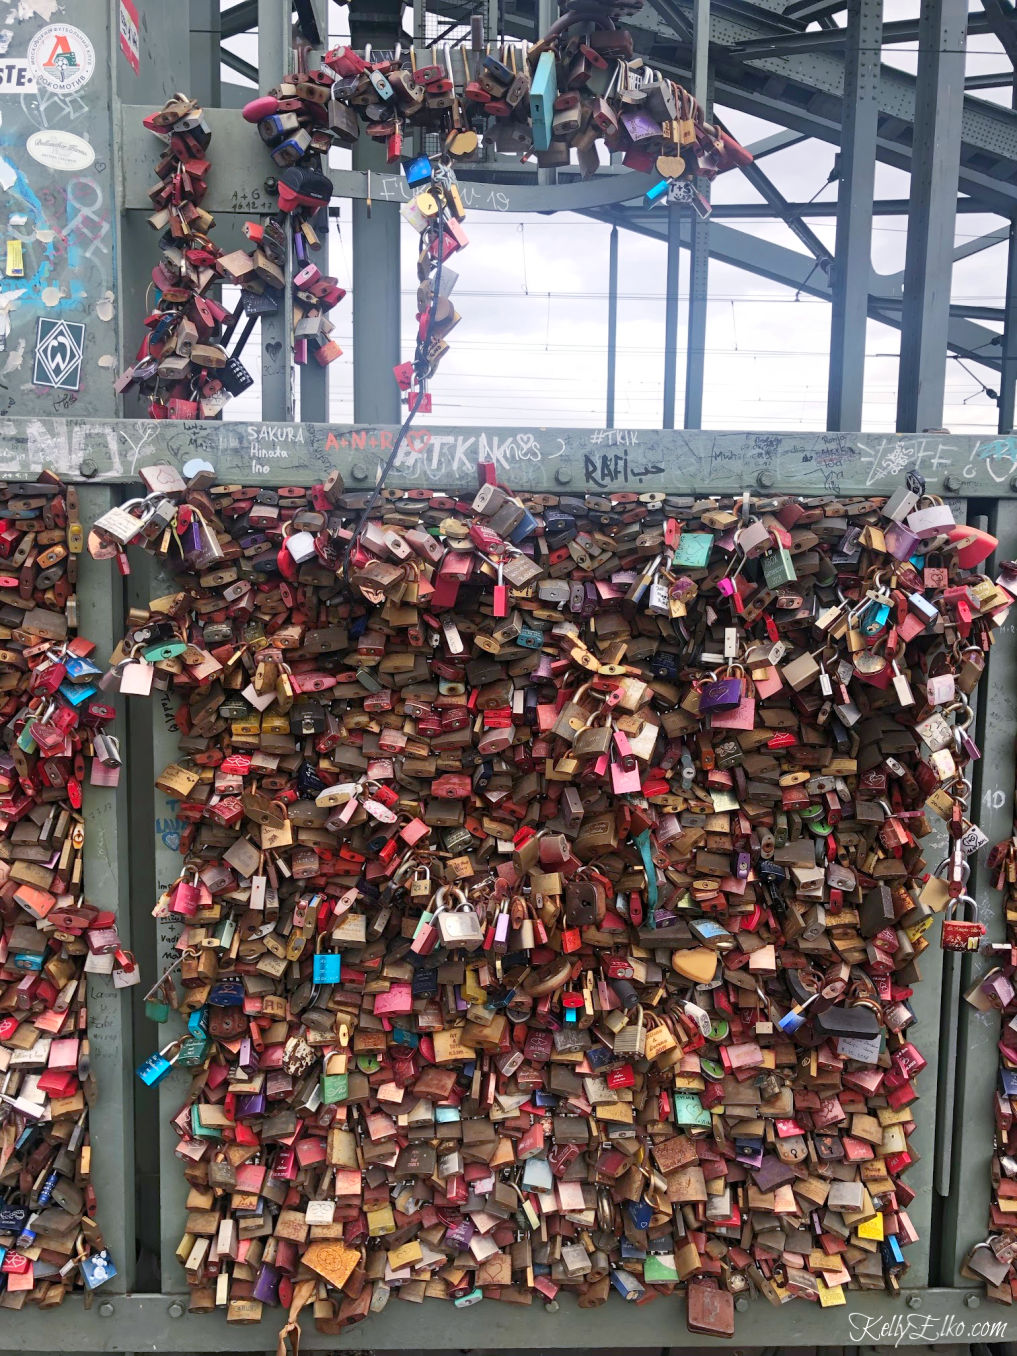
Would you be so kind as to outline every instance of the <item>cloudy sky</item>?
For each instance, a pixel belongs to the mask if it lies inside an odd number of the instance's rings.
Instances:
[[[434,424],[603,426],[605,415],[609,227],[576,214],[518,215],[471,212],[466,222],[471,244],[455,261],[460,278],[453,298],[462,318],[433,384]],[[825,426],[830,307],[819,301],[725,264],[711,260],[703,427],[718,429],[819,430]],[[661,427],[662,413],[666,251],[664,245],[626,230],[620,231],[616,427]],[[762,166],[789,201],[835,202],[837,185],[825,183],[834,163],[834,146],[810,140],[767,157]],[[868,322],[864,429],[890,432],[895,424],[899,332],[872,321]],[[948,361],[944,426],[955,432],[995,432],[996,408],[979,383],[995,386],[994,373]],[[1006,272],[1006,246],[1001,244],[963,261],[954,268],[952,300],[982,305],[1002,306]],[[335,421],[352,421],[352,309],[349,297],[332,314],[344,356],[331,366],[331,412]],[[872,261],[877,272],[890,275],[904,268],[907,220],[900,216],[877,218],[873,230]],[[417,235],[404,225],[402,260],[404,358],[412,355]],[[994,36],[977,34],[968,39],[968,74],[1003,71],[1009,63]],[[350,289],[352,264],[349,203],[345,203],[333,230],[331,271]],[[783,223],[764,219],[727,223],[804,254],[804,248]],[[733,134],[747,145],[777,129],[773,125],[717,105]],[[715,203],[762,201],[740,173],[733,171],[714,182]],[[688,254],[682,251],[677,411],[679,425],[683,406]],[[957,216],[957,244],[1001,228],[1003,219],[987,214]],[[880,163],[876,169],[876,198],[907,197],[909,176]],[[257,386],[227,407],[227,419],[259,417]],[[885,0],[885,21],[916,17],[919,0]],[[815,233],[833,249],[836,223],[829,217],[808,220]],[[889,50],[891,63],[914,73],[915,51],[901,45]],[[333,41],[342,40],[347,9],[329,5]],[[257,50],[253,38],[233,40],[232,49],[254,62]],[[977,96],[1009,104],[1009,90],[980,91]],[[257,370],[256,339],[244,355]],[[224,69],[223,80],[240,79]]]

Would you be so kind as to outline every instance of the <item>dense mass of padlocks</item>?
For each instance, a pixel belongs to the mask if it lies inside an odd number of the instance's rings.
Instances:
[[[334,277],[322,274],[308,256],[321,245],[312,223],[331,198],[332,184],[325,176],[297,169],[281,175],[276,187],[278,211],[264,219],[246,222],[243,229],[252,249],[223,250],[210,238],[216,219],[201,205],[207,191],[211,132],[202,110],[184,94],[176,94],[162,109],[144,118],[144,126],[161,138],[165,148],[156,166],[157,182],[149,194],[156,209],[148,221],[160,234],[160,259],[152,271],[154,301],[135,360],[118,378],[114,387],[121,395],[136,386],[148,396],[147,412],[151,418],[189,420],[218,418],[228,401],[254,384],[240,357],[258,319],[278,313],[287,287],[292,293],[294,354],[299,363],[313,359],[323,367],[341,355],[326,313],[346,295]],[[241,294],[232,312],[212,294],[223,284],[238,285]],[[297,262],[292,269],[287,265],[291,249]]]
[[[183,1066],[191,1081],[172,1080],[171,1112],[189,1192],[179,1253],[195,1308],[246,1321],[308,1303],[326,1333],[382,1309],[391,1299],[532,1304],[572,1292],[583,1306],[684,1293],[692,1331],[731,1334],[737,1296],[843,1305],[850,1289],[899,1290],[916,1232],[908,1213],[920,1052],[909,1037],[921,954],[938,911],[944,946],[969,950],[981,928],[964,893],[968,856],[985,842],[968,817],[969,699],[1014,592],[978,570],[996,545],[911,479],[888,499],[513,493],[483,464],[475,495],[386,488],[367,522],[368,494],[345,491],[337,473],[313,487],[250,488],[158,467],[143,472],[150,493],[110,528],[112,548],[151,551],[167,576],[163,594],[133,614],[113,667],[127,692],[169,691],[180,753],[157,779],[185,822],[180,873],[155,904],[158,916],[179,922],[178,961],[148,992],[162,1047],[138,1071],[153,1086]],[[936,828],[949,846],[926,858],[922,842]]]
[[[96,1221],[96,1200],[91,1181],[89,1110],[95,1099],[87,1018],[89,976],[111,976],[118,989],[136,984],[140,977],[134,957],[120,945],[115,916],[102,901],[84,898],[83,867],[86,827],[82,809],[84,785],[115,787],[121,760],[117,741],[107,730],[115,712],[102,689],[103,669],[93,661],[95,646],[78,632],[76,587],[78,560],[84,544],[76,490],[44,471],[35,482],[0,486],[0,1021],[0,1310],[19,1310],[27,1303],[53,1308],[74,1288],[94,1289],[118,1274]]]
[[[650,204],[666,199],[666,188],[681,182],[688,192],[680,198],[706,214],[710,209],[692,185],[696,176],[712,179],[719,173],[751,162],[751,156],[722,128],[710,122],[691,93],[634,53],[632,35],[617,22],[642,7],[642,0],[562,0],[560,16],[536,44],[485,42],[480,16],[472,17],[470,43],[372,53],[341,45],[323,54],[321,68],[308,68],[306,46],[297,46],[297,70],[286,75],[276,88],[246,105],[243,115],[257,126],[279,169],[302,166],[318,169],[331,146],[354,146],[363,134],[385,146],[388,163],[400,162],[407,132],[418,131],[436,136],[445,152],[457,161],[479,160],[490,151],[533,157],[540,168],[569,166],[574,149],[583,178],[592,176],[602,163],[598,148],[621,155],[625,167],[659,175],[665,184],[649,194]]]

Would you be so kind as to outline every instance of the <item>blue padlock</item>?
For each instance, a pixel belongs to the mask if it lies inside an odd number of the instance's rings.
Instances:
[[[118,1272],[107,1249],[103,1249],[82,1260],[79,1264],[79,1269],[83,1283],[88,1290],[94,1290],[116,1277]]]
[[[890,614],[890,608],[888,604],[874,601],[865,611],[861,628],[864,634],[869,636],[877,634],[885,626]]]
[[[524,648],[538,650],[542,648],[546,638],[543,632],[524,625],[520,629],[519,633],[515,640],[515,644]]]
[[[59,691],[60,696],[70,705],[76,707],[81,705],[92,697],[98,690],[97,686],[92,682],[77,684],[65,680],[60,684]]]
[[[65,654],[62,659],[66,672],[67,678],[71,681],[77,683],[99,677],[103,671],[89,659],[71,654]]]
[[[428,156],[419,156],[405,164],[404,171],[407,184],[412,187],[418,186],[430,181],[432,177],[432,165]]]
[[[537,531],[537,521],[528,510],[524,510],[522,518],[509,534],[509,539],[513,544],[518,545]]]
[[[633,1302],[645,1295],[645,1287],[642,1282],[631,1273],[619,1268],[611,1268],[611,1283],[613,1287],[626,1301]]]
[[[634,1228],[638,1230],[643,1230],[649,1227],[653,1213],[653,1208],[647,1201],[640,1199],[639,1201],[629,1202],[626,1207],[627,1212]]]
[[[652,207],[662,200],[666,200],[667,194],[670,187],[670,179],[662,179],[650,188],[645,195],[644,201],[647,207]]]
[[[0,1203],[0,1232],[17,1234],[21,1231],[28,1216],[28,1211],[26,1207],[13,1205],[5,1203]]]
[[[241,1006],[245,997],[245,990],[243,980],[238,977],[227,977],[218,980],[213,983],[208,996],[208,1003],[213,1006]]]
[[[161,1051],[153,1053],[138,1067],[137,1074],[141,1081],[148,1087],[155,1087],[167,1077],[179,1057],[179,1042],[175,1041],[164,1047]],[[165,1052],[170,1050],[174,1052],[170,1059],[165,1058]]]
[[[342,956],[338,953],[317,952],[313,957],[313,969],[312,974],[313,982],[317,984],[334,984],[340,982],[341,978]]]

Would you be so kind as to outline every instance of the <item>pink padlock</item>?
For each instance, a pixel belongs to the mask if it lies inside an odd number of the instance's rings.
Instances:
[[[927,699],[930,704],[937,705],[948,703],[954,700],[956,688],[954,675],[950,673],[931,676],[927,679],[926,688]]]

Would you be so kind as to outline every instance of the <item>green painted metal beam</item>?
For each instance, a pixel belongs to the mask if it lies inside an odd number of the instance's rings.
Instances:
[[[722,493],[757,487],[798,494],[889,493],[909,468],[921,472],[931,492],[993,498],[1017,496],[1017,435],[988,438],[947,434],[751,432],[525,427],[444,427],[423,418],[410,431],[391,475],[391,485],[461,490],[476,485],[477,460],[494,460],[504,481],[521,491],[666,489],[676,493]],[[396,426],[146,421],[9,420],[5,421],[0,477],[27,479],[45,464],[70,479],[137,484],[137,468],[166,461],[180,468],[195,457],[210,461],[222,481],[272,485],[309,482],[338,467],[351,489],[370,487],[392,447]]]
[[[554,1350],[732,1350],[732,1340],[687,1332],[684,1299],[676,1294],[637,1309],[615,1296],[597,1310],[580,1311],[570,1297],[552,1314],[539,1305],[520,1306],[489,1301],[458,1311],[441,1302],[405,1303],[393,1297],[384,1312],[335,1336],[318,1334],[306,1309],[302,1325],[301,1350],[399,1352],[406,1356],[425,1351]],[[955,1289],[933,1289],[914,1294],[915,1308],[880,1291],[848,1292],[846,1305],[824,1310],[808,1302],[793,1302],[777,1308],[758,1298],[736,1314],[736,1342],[752,1347],[857,1346],[868,1354],[877,1345],[885,1349],[946,1343],[1001,1342],[1017,1338],[1017,1318],[1001,1306],[980,1304],[977,1296]],[[26,1310],[4,1324],[7,1350],[62,1350],[126,1352],[262,1352],[273,1350],[285,1311],[269,1309],[259,1324],[227,1324],[223,1313],[187,1316],[186,1296],[136,1295],[102,1298],[101,1292],[89,1313],[77,1302],[68,1302],[53,1312]]]

